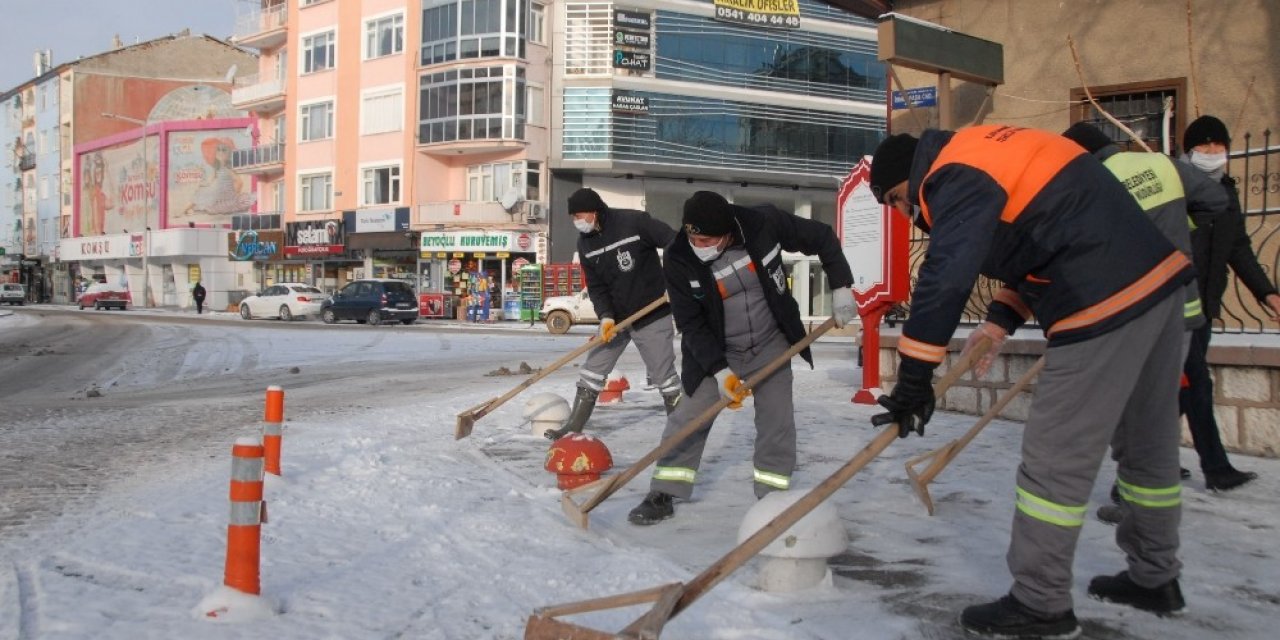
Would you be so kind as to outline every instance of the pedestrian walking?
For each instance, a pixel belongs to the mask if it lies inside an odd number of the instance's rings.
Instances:
[[[980,273],[1004,283],[989,307],[985,324],[971,335],[966,351],[988,334],[994,347],[1034,314],[1048,339],[1044,365],[1026,423],[1014,494],[1015,509],[1007,560],[1014,584],[1007,595],[993,602],[964,609],[959,622],[966,631],[993,638],[1072,638],[1081,632],[1072,604],[1072,564],[1092,487],[1109,444],[1116,452],[1119,480],[1134,497],[1134,512],[1117,527],[1116,541],[1126,554],[1128,571],[1092,579],[1088,594],[1164,615],[1185,607],[1179,586],[1178,531],[1181,513],[1176,396],[1182,331],[1183,286],[1194,277],[1190,261],[1162,236],[1128,192],[1102,164],[1076,144],[1052,132],[988,124],[953,132],[927,129],[919,139],[904,133],[889,137],[875,150],[870,183],[877,200],[905,214],[930,235],[930,247],[919,269],[910,312],[899,341],[898,379],[891,393],[878,400],[889,412],[872,417],[873,424],[898,423],[900,437],[923,432],[935,406],[931,381]]]
[[[197,314],[202,314],[203,306],[206,295],[206,290],[198,280],[192,289],[191,295],[197,309]]]
[[[1180,393],[1180,407],[1186,418],[1207,488],[1213,491],[1227,491],[1252,481],[1258,474],[1238,470],[1231,463],[1223,445],[1213,409],[1213,381],[1208,368],[1207,355],[1212,332],[1211,323],[1219,317],[1226,288],[1228,266],[1274,320],[1280,320],[1280,294],[1256,258],[1244,225],[1235,179],[1226,174],[1227,155],[1231,141],[1229,131],[1222,121],[1210,115],[1204,115],[1191,122],[1184,133],[1182,162],[1192,166],[1220,184],[1229,201],[1226,212],[1211,224],[1198,226],[1192,233],[1193,254],[1200,296],[1208,323],[1194,331],[1184,369],[1189,385]]]
[[[669,414],[680,400],[680,382],[675,368],[674,337],[670,305],[664,304],[636,321],[623,333],[614,330],[616,323],[634,314],[664,294],[660,250],[668,245],[675,233],[671,227],[643,211],[609,207],[596,191],[583,187],[569,196],[568,209],[578,233],[577,250],[590,300],[600,321],[599,330],[600,344],[591,350],[582,368],[570,416],[562,428],[546,432],[546,438],[557,439],[569,433],[582,431],[610,374],[628,344],[634,341],[646,366],[647,376],[662,395],[665,411]]]
[[[716,192],[698,191],[684,203],[681,229],[667,249],[664,273],[675,322],[681,333],[682,377],[686,397],[668,417],[662,440],[670,437],[726,396],[739,405],[744,397],[736,390],[741,380],[751,376],[781,356],[806,333],[784,266],[782,252],[798,252],[819,258],[832,290],[832,307],[837,326],[844,327],[855,316],[851,271],[832,228],[824,223],[795,216],[769,204],[750,208],[730,204]],[[796,462],[796,439],[792,373],[789,362],[753,387],[755,436],[753,487],[758,498],[772,491],[789,489]],[[647,496],[629,514],[630,523],[650,526],[674,515],[674,500],[690,500],[712,420],[657,461]],[[812,365],[811,351],[806,348],[800,355]]]

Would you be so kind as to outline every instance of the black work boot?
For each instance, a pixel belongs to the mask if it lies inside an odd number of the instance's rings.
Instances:
[[[1097,519],[1101,522],[1112,525],[1118,524],[1123,518],[1123,512],[1122,507],[1112,504],[1100,506],[1096,512]]]
[[[1079,636],[1082,631],[1072,610],[1056,614],[1040,613],[1025,606],[1010,593],[994,602],[965,608],[960,617],[960,624],[969,633],[996,638],[1028,638],[1060,640],[1069,640]]]
[[[1114,576],[1097,576],[1092,579],[1087,590],[1089,596],[1098,600],[1131,606],[1137,609],[1154,613],[1162,617],[1181,612],[1185,607],[1185,602],[1177,579],[1171,580],[1163,585],[1153,588],[1142,587],[1131,580],[1126,570]]]
[[[1228,469],[1220,472],[1205,472],[1205,478],[1206,488],[1216,492],[1232,490],[1249,482],[1257,478],[1257,474],[1253,472],[1243,472],[1233,468]]]
[[[599,392],[591,389],[578,387],[571,413],[565,424],[559,429],[545,431],[544,436],[553,441],[572,433],[580,433],[591,414],[596,404]]]
[[[671,415],[674,411],[681,398],[681,394],[678,391],[671,394],[665,394],[662,396],[666,415]]]
[[[652,525],[674,516],[673,496],[659,491],[650,491],[642,502],[629,513],[627,521],[637,525]]]

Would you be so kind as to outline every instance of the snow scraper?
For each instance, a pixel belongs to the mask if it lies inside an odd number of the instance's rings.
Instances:
[[[524,640],[553,640],[658,639],[666,623],[762,550],[820,503],[829,497],[899,437],[897,423],[888,425],[867,445],[845,464],[755,533],[687,583],[672,583],[641,591],[539,608],[527,619]],[[653,602],[651,609],[618,633],[602,632],[561,620],[556,617],[648,603]],[[935,396],[942,397],[950,386],[963,375],[991,344],[984,340],[957,362],[935,385]],[[822,326],[829,328],[833,323],[829,321]]]
[[[470,436],[475,422],[535,383],[599,344],[599,335],[591,337],[588,341],[553,363],[538,371],[507,393],[458,414],[455,427],[455,440]],[[616,331],[620,332],[628,328],[638,320],[667,302],[667,298],[665,294],[614,326]]]

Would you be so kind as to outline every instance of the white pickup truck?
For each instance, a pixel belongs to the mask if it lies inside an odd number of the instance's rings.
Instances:
[[[554,334],[564,334],[575,324],[599,324],[599,319],[585,289],[572,296],[558,296],[547,298],[544,302],[541,310],[541,314],[549,331]]]

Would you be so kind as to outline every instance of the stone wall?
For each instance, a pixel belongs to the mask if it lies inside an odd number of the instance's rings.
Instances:
[[[1215,412],[1224,445],[1229,452],[1269,457],[1280,457],[1280,348],[1267,346],[1215,345],[1211,343],[1208,359],[1215,384]],[[1031,368],[1044,351],[1044,341],[1037,339],[1009,339],[987,377],[978,381],[970,371],[954,385],[937,405],[939,409],[977,415],[984,413]],[[890,391],[896,378],[897,358],[897,335],[881,335],[880,374],[884,391]],[[999,417],[1010,420],[1022,421],[1026,419],[1034,387],[1034,382],[1007,406]],[[948,347],[948,356],[936,373],[940,376],[957,361],[965,340],[957,337]],[[1191,439],[1183,421],[1183,444],[1190,447]]]

